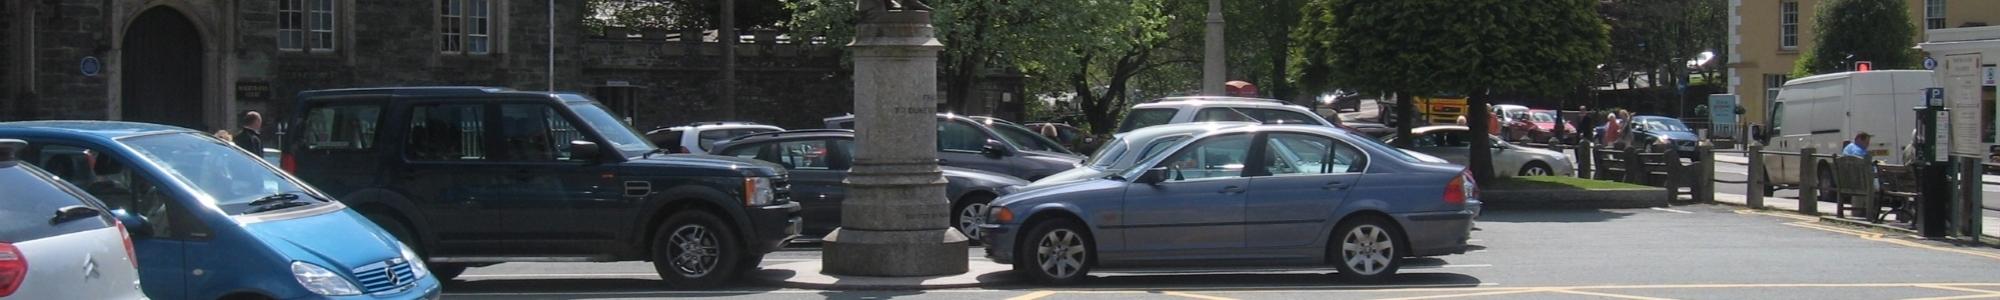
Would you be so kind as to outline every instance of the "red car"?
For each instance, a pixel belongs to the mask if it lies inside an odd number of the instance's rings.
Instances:
[[[1532,124],[1537,135],[1532,136],[1538,141],[1550,142],[1552,136],[1555,129],[1558,111],[1535,109],[1528,111],[1528,123]],[[1562,134],[1560,142],[1571,143],[1575,141],[1579,135],[1577,130],[1574,124],[1575,120],[1565,119],[1562,123]]]

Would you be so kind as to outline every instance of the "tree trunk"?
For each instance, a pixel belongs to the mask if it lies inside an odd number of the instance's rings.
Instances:
[[[1413,124],[1412,119],[1415,115],[1414,103],[1413,96],[1407,93],[1397,93],[1393,96],[1396,98],[1395,113],[1396,117],[1394,121],[1397,133],[1394,146],[1401,148],[1410,148],[1412,144],[1412,134]]]
[[[1490,186],[1490,181],[1494,179],[1491,140],[1488,123],[1491,117],[1487,107],[1489,93],[1482,91],[1472,93],[1468,100],[1467,122],[1471,132],[1470,167],[1477,183],[1481,186]]]

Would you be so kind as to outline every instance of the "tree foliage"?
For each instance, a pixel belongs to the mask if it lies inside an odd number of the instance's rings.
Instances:
[[[1390,92],[1419,95],[1458,92],[1471,94],[1472,111],[1481,112],[1490,93],[1558,96],[1584,83],[1609,52],[1609,29],[1597,13],[1598,0],[1314,0],[1307,4],[1305,19],[1293,35],[1299,44],[1300,83],[1318,87],[1320,82],[1370,92]],[[1473,174],[1483,179],[1491,178],[1491,155],[1472,155]],[[1468,122],[1474,132],[1485,132],[1487,114],[1472,113]],[[1486,135],[1474,134],[1473,153],[1489,153]]]
[[[1704,51],[1713,51],[1719,61],[1727,61],[1727,35],[1727,0],[1615,0],[1602,2],[1597,10],[1610,28],[1611,55],[1607,59],[1601,75],[1603,81],[1623,81],[1635,85],[1643,73],[1651,86],[1673,86],[1685,83],[1690,77],[1686,62]],[[1700,69],[1707,78],[1715,78],[1722,69],[1719,62]]]
[[[1814,16],[1814,44],[1795,64],[1793,77],[1803,77],[1818,74],[1841,72],[1851,69],[1851,63],[1855,61],[1871,61],[1877,69],[1910,69],[1920,63],[1921,57],[1912,47],[1916,41],[1917,28],[1910,16],[1908,2],[1897,0],[1829,0],[1820,2]]]

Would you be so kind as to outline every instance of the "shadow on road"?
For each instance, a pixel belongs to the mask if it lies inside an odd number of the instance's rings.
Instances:
[[[463,280],[454,280],[445,283],[445,289],[452,293],[575,293],[582,292],[597,293],[682,291],[686,289],[677,289],[667,286],[662,280],[652,279],[539,279],[486,279],[469,281]],[[719,295],[745,295],[756,294],[781,289],[777,287],[759,286],[744,282],[716,289]]]
[[[1633,215],[1634,213],[1600,210],[1577,209],[1559,210],[1518,210],[1488,210],[1482,213],[1476,221],[1480,222],[1521,223],[1572,223],[1603,222],[1622,218]]]
[[[1378,282],[1367,283],[1342,281],[1331,272],[1321,273],[1285,273],[1269,274],[1235,273],[1166,274],[1125,275],[1121,274],[1094,276],[1081,284],[1062,288],[1121,289],[1263,289],[1277,288],[1298,289],[1385,289],[1408,288],[1479,287],[1482,281],[1472,276],[1452,273],[1400,273],[1389,279]],[[1021,285],[1011,285],[997,288],[1006,289],[1032,289],[1049,287]]]

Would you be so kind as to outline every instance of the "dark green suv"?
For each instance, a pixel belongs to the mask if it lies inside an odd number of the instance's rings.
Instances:
[[[282,167],[360,211],[365,216],[416,249],[442,279],[450,279],[467,267],[506,262],[596,262],[650,260],[670,286],[697,288],[723,284],[744,270],[756,267],[764,254],[779,249],[800,233],[800,205],[791,201],[786,170],[775,164],[723,156],[665,154],[592,100],[582,95],[473,87],[406,87],[309,91],[301,93],[285,139]]]

